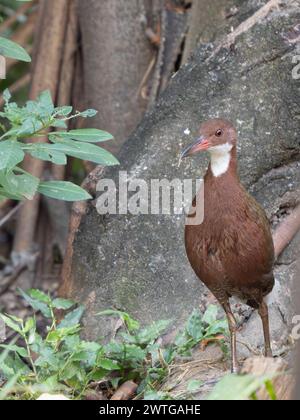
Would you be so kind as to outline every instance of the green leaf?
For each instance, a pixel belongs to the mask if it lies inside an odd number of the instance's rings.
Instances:
[[[213,323],[206,329],[205,334],[205,338],[213,337],[214,336],[219,334],[228,335],[229,330],[228,329],[228,324],[227,320],[223,319],[225,320],[220,320],[216,321]]]
[[[147,356],[147,352],[140,347],[136,345],[119,343],[115,341],[111,341],[108,345],[105,346],[105,350],[110,357],[118,360],[121,362],[135,362],[142,363]]]
[[[18,289],[19,292],[22,296],[27,302],[35,311],[39,311],[47,318],[51,318],[51,312],[47,304],[40,301],[34,299],[22,290],[20,289]]]
[[[8,194],[15,195],[31,200],[34,196],[36,194],[39,183],[39,179],[24,171],[21,175],[17,175],[12,172],[8,172],[0,171],[0,183]],[[20,170],[16,166],[15,171]]]
[[[0,144],[0,170],[6,169],[8,171],[12,169],[18,164],[23,161],[24,157],[24,153],[19,143],[13,140],[7,140],[5,141],[1,141]]]
[[[15,59],[26,62],[31,62],[31,58],[30,57],[23,47],[20,46],[14,42],[3,37],[0,37],[0,54],[6,57]]]
[[[201,314],[199,310],[194,310],[192,314],[189,318],[186,326],[186,330],[190,337],[191,337],[196,341],[194,342],[199,342],[203,337],[203,327],[202,323]]]
[[[118,165],[119,161],[109,152],[102,148],[96,145],[88,143],[84,143],[67,139],[58,138],[57,135],[52,135],[48,137],[51,141],[55,142],[56,146],[56,150],[66,154],[70,156],[84,160],[87,160],[105,166],[111,166]]]
[[[31,145],[33,146],[33,150],[28,150],[28,153],[33,157],[40,160],[47,161],[51,162],[58,165],[66,165],[67,161],[67,158],[65,154],[61,152],[57,152],[56,150],[52,150],[50,147],[54,145],[46,144],[34,144],[36,145]]]
[[[72,113],[73,107],[71,106],[63,106],[55,108],[55,115],[59,116],[66,117]]]
[[[74,306],[76,304],[73,301],[61,298],[56,298],[58,299],[53,300],[52,304],[54,308],[58,309],[67,310]]]
[[[94,381],[100,381],[104,378],[109,374],[109,371],[108,371],[104,369],[98,369],[90,375],[90,379]]]
[[[141,344],[147,344],[154,341],[155,340],[160,337],[163,332],[167,329],[170,324],[171,320],[160,320],[145,328],[139,332],[137,333],[136,338],[137,342]]]
[[[85,111],[79,113],[79,116],[85,118],[91,118],[98,114],[98,111],[94,109],[89,109]]]
[[[216,305],[209,305],[207,309],[202,318],[202,322],[208,325],[209,325],[216,321],[217,320],[218,308]]]
[[[122,369],[121,368],[121,366],[115,361],[108,359],[99,359],[101,360],[97,361],[97,366],[104,369],[108,371],[113,371]]]
[[[79,369],[79,367],[77,363],[69,363],[61,373],[60,373],[59,377],[63,380],[67,380],[72,378],[77,375],[77,373]]]
[[[44,181],[46,182],[41,182],[38,188],[38,192],[49,197],[60,200],[69,201],[80,201],[87,200],[92,198],[90,194],[86,191],[80,187],[70,182],[62,181]]]
[[[11,317],[0,314],[0,316],[5,324],[14,331],[20,334],[22,334],[22,331],[20,325],[19,325],[12,320]]]
[[[20,356],[25,358],[28,357],[28,353],[27,353],[26,349],[23,348],[16,345],[0,345],[1,348],[6,349],[12,352],[14,352],[20,355]]]
[[[46,113],[45,115],[49,115],[49,117],[53,113],[55,108],[53,102],[51,93],[48,89],[40,94],[38,98],[38,102],[40,106]]]
[[[140,325],[139,322],[134,319],[128,314],[124,312],[115,310],[113,310],[107,309],[109,310],[100,311],[102,312],[96,314],[99,316],[117,316],[121,318],[127,327],[129,331],[134,331],[138,329],[139,329]]]
[[[34,318],[30,317],[31,318],[28,318],[25,324],[24,331],[24,333],[27,333],[31,331],[31,330],[35,331],[36,326],[36,322]]]
[[[71,130],[67,132],[58,132],[59,137],[76,140],[84,142],[88,142],[95,143],[108,141],[113,139],[112,135],[104,131],[96,129],[79,129],[75,130]],[[82,112],[81,117],[83,113]],[[85,111],[88,112],[90,111]]]
[[[47,303],[45,304],[49,305],[51,304],[51,300],[50,296],[49,296],[43,292],[39,290],[35,289],[31,289],[27,291],[27,294],[32,298],[40,302]]]
[[[66,315],[64,319],[61,322],[58,327],[59,329],[62,328],[66,328],[75,326],[79,324],[82,317],[85,309],[84,306],[79,306],[78,308]]]

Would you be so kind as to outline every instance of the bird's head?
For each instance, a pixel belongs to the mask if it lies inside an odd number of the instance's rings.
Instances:
[[[181,155],[181,159],[188,157],[202,151],[208,151],[212,154],[217,154],[228,153],[236,146],[237,138],[237,134],[236,130],[232,124],[228,121],[221,119],[212,119],[205,122],[200,126],[199,133],[200,137],[193,143],[184,149]]]

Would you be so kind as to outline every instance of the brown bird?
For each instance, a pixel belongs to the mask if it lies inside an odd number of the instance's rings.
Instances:
[[[182,158],[193,155],[198,152],[206,150],[210,153],[211,161],[204,179],[204,220],[200,225],[186,224],[185,231],[185,242],[187,255],[191,265],[197,276],[211,291],[225,310],[227,316],[231,338],[232,373],[238,372],[238,365],[236,347],[236,340],[237,324],[228,300],[233,296],[237,297],[251,307],[257,309],[262,320],[265,344],[265,357],[272,357],[270,340],[268,307],[264,299],[272,290],[274,286],[273,266],[274,262],[274,249],[272,237],[268,220],[264,211],[256,201],[245,189],[240,182],[237,170],[237,131],[231,123],[222,119],[212,119],[202,124],[200,128],[200,138],[182,152]],[[197,195],[192,204],[196,205]]]

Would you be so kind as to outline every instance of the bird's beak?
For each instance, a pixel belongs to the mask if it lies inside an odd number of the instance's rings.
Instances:
[[[209,149],[210,145],[210,142],[203,136],[199,137],[194,143],[190,145],[185,149],[183,151],[181,155],[181,160],[196,153],[200,151],[203,151]]]

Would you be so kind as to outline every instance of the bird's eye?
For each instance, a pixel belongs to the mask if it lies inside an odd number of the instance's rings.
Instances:
[[[216,131],[215,135],[218,137],[220,137],[222,134],[222,130],[220,129]]]

